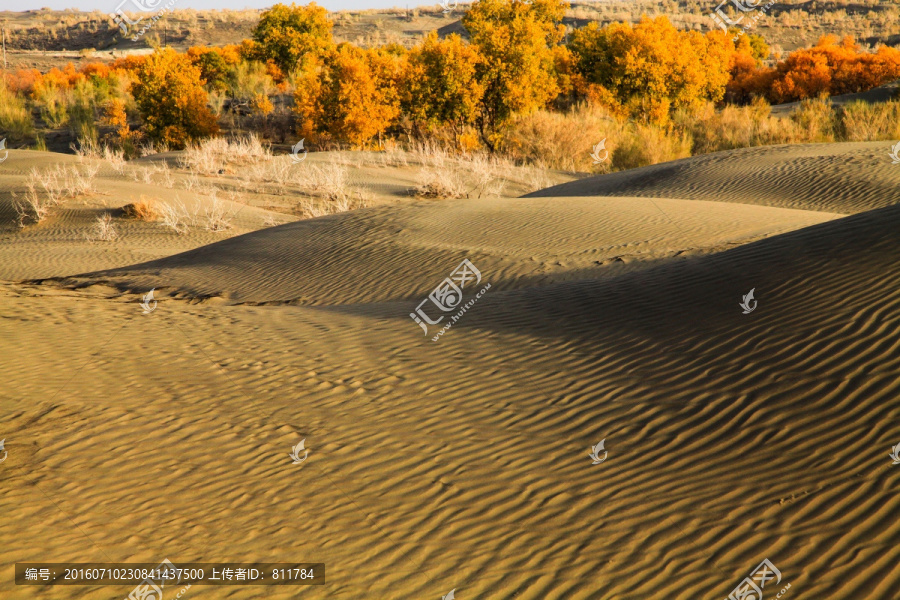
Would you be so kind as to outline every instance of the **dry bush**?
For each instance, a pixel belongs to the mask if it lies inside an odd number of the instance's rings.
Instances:
[[[263,146],[258,137],[254,133],[249,136],[232,140],[221,138],[216,138],[205,140],[199,144],[188,146],[179,160],[180,165],[195,173],[208,174],[218,174],[231,165],[239,165],[256,164],[271,157],[269,149]]]
[[[156,200],[142,195],[138,201],[124,205],[122,209],[124,217],[144,221],[157,221],[161,216],[160,212],[157,206]]]
[[[873,104],[857,101],[843,106],[838,110],[839,128],[840,139],[847,141],[863,141],[892,140],[900,138],[900,102],[895,101]]]
[[[20,197],[14,194],[14,208],[16,212],[18,225],[23,228],[28,222],[38,223],[44,220],[55,206],[59,205],[66,197],[74,198],[97,192],[92,182],[99,169],[99,165],[88,164],[81,167],[58,165],[54,168],[40,170],[36,168],[31,169],[26,185],[27,191]]]
[[[590,155],[593,147],[602,140],[607,140],[606,148],[611,151],[622,137],[625,125],[613,117],[606,109],[588,104],[582,104],[565,113],[542,110],[518,118],[512,123],[501,151],[517,162],[536,164],[554,169],[586,172],[609,169],[604,162],[599,167],[594,165]]]
[[[304,216],[313,218],[347,211],[365,207],[371,205],[371,198],[366,195],[363,190],[355,189],[350,191],[347,195],[343,195],[335,199],[319,198],[301,198],[296,207],[298,212]]]
[[[208,231],[219,232],[224,231],[231,228],[233,219],[236,213],[236,210],[228,210],[223,203],[213,194],[210,204],[203,206],[203,214],[199,222],[202,227]]]
[[[523,167],[524,171],[524,184],[527,193],[541,190],[556,184],[547,172],[547,170],[537,166]]]
[[[95,163],[83,164],[80,168],[74,167],[68,168],[63,171],[64,184],[68,189],[71,197],[94,194],[97,190],[94,185],[94,180],[101,166]]]
[[[26,182],[27,191],[24,196],[20,197],[13,191],[13,206],[16,212],[17,217],[16,222],[21,229],[30,223],[41,223],[49,214],[51,209],[58,204],[49,197],[38,193],[33,182]]]
[[[152,183],[152,177],[154,170],[150,167],[137,167],[131,171],[131,175],[135,182],[150,184]]]
[[[29,195],[40,185],[50,205],[57,205],[62,202],[66,191],[65,183],[60,181],[60,171],[66,168],[59,166],[57,168],[40,170],[36,168],[32,168],[29,174],[29,179],[26,183],[29,189]]]
[[[422,145],[417,147],[413,155],[417,161],[426,167],[417,174],[418,185],[415,191],[417,196],[432,198],[460,198],[481,197],[485,195],[500,195],[507,183],[505,175],[515,168],[511,162],[500,157],[481,154],[464,155],[456,158],[450,156],[447,151],[432,145]]]
[[[90,232],[85,234],[85,238],[90,242],[99,241],[107,241],[105,242],[115,241],[119,236],[117,229],[109,213],[105,213],[97,218]]]
[[[333,202],[346,203],[352,194],[348,179],[348,169],[335,161],[321,166],[311,164],[304,174],[305,179],[302,185],[310,194]]]
[[[718,111],[710,102],[698,112],[680,112],[675,115],[674,120],[676,126],[690,133],[693,139],[692,154],[700,154],[732,149],[763,145],[790,143],[799,141],[800,133],[791,121],[770,116],[771,106],[761,99],[748,106],[727,105]]]
[[[807,142],[834,142],[838,125],[834,109],[830,101],[825,96],[820,98],[803,100],[800,104],[790,115],[790,119],[797,128],[800,139]]]
[[[441,199],[452,198],[459,198],[463,196],[465,192],[465,186],[456,170],[435,168],[426,168],[419,172],[417,176],[418,185],[415,191],[417,196],[428,198],[437,198]]]
[[[615,170],[625,170],[675,160],[691,156],[691,137],[689,133],[674,131],[670,132],[664,129],[650,125],[633,124],[610,153],[611,167]]]
[[[0,130],[13,139],[21,140],[33,133],[33,124],[31,115],[24,100],[18,96],[8,88],[4,79],[0,79]]]
[[[76,154],[84,165],[84,159],[91,159],[105,162],[113,168],[116,173],[123,174],[126,163],[123,150],[112,148],[106,145],[100,147],[90,144],[84,144],[75,149]],[[89,166],[90,170],[94,170],[94,175],[99,170],[100,166]]]
[[[386,143],[383,151],[377,154],[378,163],[382,166],[408,166],[407,153],[396,143]]]
[[[188,232],[190,226],[193,222],[192,216],[181,201],[177,197],[170,203],[164,203],[159,206],[160,220],[161,224],[179,234],[184,234]]]

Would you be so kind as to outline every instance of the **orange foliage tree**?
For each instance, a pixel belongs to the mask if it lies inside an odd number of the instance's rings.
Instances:
[[[730,79],[726,87],[725,100],[729,102],[746,103],[750,101],[755,97],[764,97],[772,82],[772,76],[759,76],[762,71],[763,61],[769,57],[770,49],[761,36],[752,33],[738,37],[735,43],[735,52],[732,58],[730,73]],[[770,68],[767,73],[775,73]]]
[[[338,141],[347,142],[356,147],[366,146],[372,139],[382,134],[395,123],[400,112],[398,85],[403,69],[403,51],[401,47],[390,47],[363,49],[343,42],[322,59],[308,66],[298,78],[296,85],[294,109],[299,119],[299,131],[301,135],[314,141],[323,134]]]
[[[601,100],[616,111],[658,122],[666,122],[672,108],[692,108],[704,100],[721,101],[730,76],[729,71],[735,49],[727,33],[717,30],[704,35],[695,31],[679,31],[665,16],[652,19],[644,17],[639,24],[614,23],[602,28],[593,23],[575,31],[569,48],[575,57],[575,70],[580,77],[578,83],[587,97]]]
[[[132,93],[143,118],[148,139],[181,149],[189,142],[213,135],[219,131],[215,117],[207,106],[208,97],[200,71],[185,54],[179,54],[170,48],[157,50],[138,66],[136,73],[136,80],[132,85]]]
[[[436,32],[430,32],[422,42],[409,52],[400,92],[402,112],[410,118],[416,131],[432,130],[449,124],[458,138],[464,127],[475,122],[484,90],[477,78],[477,73],[480,57],[476,49],[462,40],[458,35],[452,34],[443,40],[438,39]]]
[[[730,86],[738,91],[737,100],[745,100],[752,93],[764,96],[772,103],[790,102],[817,96],[824,93],[830,95],[861,92],[900,77],[900,50],[884,46],[879,47],[876,53],[863,52],[849,35],[839,42],[836,36],[828,35],[822,37],[814,47],[795,51],[773,68],[764,67],[752,68],[746,66],[735,73]]]
[[[286,74],[298,66],[303,67],[303,61],[330,50],[334,47],[331,30],[334,24],[328,19],[326,10],[312,2],[305,6],[277,4],[262,14],[253,34],[253,43],[248,45],[246,52],[254,58],[264,62],[272,61]]]
[[[480,57],[477,67],[477,78],[484,90],[476,120],[482,139],[489,149],[494,150],[500,139],[500,131],[516,113],[526,114],[544,106],[557,97],[560,91],[556,69],[558,62],[555,50],[564,33],[564,28],[560,23],[568,5],[560,0],[477,0],[465,14],[463,22]]]

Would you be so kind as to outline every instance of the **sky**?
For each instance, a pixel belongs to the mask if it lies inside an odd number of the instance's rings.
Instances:
[[[84,11],[100,10],[104,12],[114,12],[121,0],[0,0],[0,11],[18,11],[35,10],[45,7],[57,10],[72,8]],[[372,8],[384,8],[414,6],[438,5],[438,0],[425,1],[409,0],[316,0],[316,3],[331,11],[346,10],[358,10]],[[280,1],[289,5],[292,0],[176,0],[175,8],[191,8],[199,10],[222,9],[266,8]],[[298,4],[307,4],[308,0],[294,1]],[[131,3],[126,0],[126,6]]]

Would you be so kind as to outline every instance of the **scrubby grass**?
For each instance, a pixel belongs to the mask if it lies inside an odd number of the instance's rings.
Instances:
[[[14,140],[20,141],[33,134],[33,124],[32,117],[27,107],[25,100],[9,90],[4,82],[0,79],[0,130]]]
[[[854,141],[892,140],[900,138],[900,100],[871,104],[858,101],[837,108],[826,98],[803,100],[787,117],[778,118],[771,115],[771,106],[761,99],[748,106],[727,105],[718,109],[710,102],[694,112],[678,111],[667,126],[658,126],[617,119],[600,107],[581,105],[565,113],[540,111],[518,118],[510,128],[502,153],[517,162],[573,171],[601,173],[633,168],[711,152],[766,145]],[[592,147],[602,140],[610,159],[594,165],[590,155]]]

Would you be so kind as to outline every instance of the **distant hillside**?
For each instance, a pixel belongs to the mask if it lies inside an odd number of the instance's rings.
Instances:
[[[155,39],[182,51],[190,46],[234,44],[249,37],[261,10],[222,10],[200,11],[185,8],[160,19],[149,33],[136,42],[122,36],[107,14],[101,11],[92,12],[37,10],[20,12],[0,11],[0,23],[7,31],[6,68],[37,68],[43,70],[73,62],[110,59],[113,55],[106,53],[93,54],[91,50],[122,53],[145,48]],[[900,45],[900,9],[894,0],[875,0],[865,4],[841,0],[832,2],[786,2],[774,4],[751,31],[761,34],[777,53],[811,45],[824,34],[851,35],[865,45]],[[442,35],[465,32],[460,21],[466,6],[461,3],[455,9],[445,14],[438,4],[425,7],[332,12],[335,39],[363,46],[397,43],[410,47],[427,32],[436,30]],[[637,22],[642,15],[666,15],[679,28],[706,31],[714,26],[709,15],[716,3],[706,0],[673,0],[660,3],[648,0],[629,2],[613,0],[572,4],[563,23],[571,30],[593,21],[605,24],[615,21]]]

